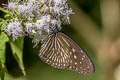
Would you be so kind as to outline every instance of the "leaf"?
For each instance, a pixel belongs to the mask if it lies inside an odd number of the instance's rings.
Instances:
[[[9,39],[5,33],[3,31],[0,35],[0,40],[4,42],[8,42],[9,40]]]
[[[5,19],[0,18],[0,23]]]
[[[4,80],[5,72],[6,70],[4,64],[0,63],[0,70],[1,68],[0,74],[1,80]]]
[[[21,69],[23,74],[26,75],[24,68],[23,59],[23,47],[24,41],[24,37],[20,38],[17,39],[17,40],[13,42],[12,38],[11,40],[10,38],[10,44],[13,54],[13,55],[15,58],[18,64]]]
[[[4,29],[8,24],[6,20],[2,20],[2,22],[0,22],[0,28],[3,32]]]
[[[1,68],[0,73],[1,80],[5,80],[4,79],[5,65],[4,66],[5,63],[5,52],[6,46],[6,42],[10,41],[9,40],[6,34],[2,32],[0,35],[0,70]]]
[[[3,65],[5,62],[5,52],[6,46],[6,42],[10,41],[9,40],[6,34],[2,32],[0,35],[0,60]]]
[[[12,18],[11,14],[7,14],[3,17],[6,19],[11,19]]]

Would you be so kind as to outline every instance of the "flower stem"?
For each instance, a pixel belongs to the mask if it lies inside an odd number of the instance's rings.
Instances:
[[[1,7],[0,6],[0,11],[5,12],[3,13],[13,14],[11,12]]]

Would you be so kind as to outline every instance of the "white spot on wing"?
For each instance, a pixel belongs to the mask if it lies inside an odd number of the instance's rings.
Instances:
[[[82,56],[85,58],[85,55]]]
[[[87,68],[89,69],[91,67],[88,66]]]
[[[82,62],[79,63],[82,64]]]
[[[72,54],[72,52],[69,53]]]
[[[81,59],[84,60],[84,58]]]
[[[72,48],[72,51],[75,52],[75,50],[76,49]]]
[[[72,66],[69,66],[69,69],[72,69]]]
[[[76,72],[77,71],[80,69],[76,68]]]
[[[49,60],[46,60],[47,63]]]
[[[81,48],[81,53],[83,53],[83,50]]]
[[[77,65],[77,62],[75,62],[75,65]]]
[[[74,58],[77,59],[77,57],[78,56],[74,55]]]

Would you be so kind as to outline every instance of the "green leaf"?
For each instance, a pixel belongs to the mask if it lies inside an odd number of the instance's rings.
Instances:
[[[6,20],[2,20],[4,21],[0,22],[0,29],[3,30],[4,30],[4,29],[8,24]]]
[[[8,42],[9,40],[8,36],[3,32],[0,34],[0,40],[4,42]]]
[[[12,18],[11,14],[7,14],[3,17],[6,19],[11,19]]]
[[[5,19],[0,18],[0,23]]]
[[[4,79],[5,65],[4,66],[5,63],[5,52],[6,46],[6,42],[10,41],[9,40],[6,34],[2,32],[0,35],[0,70],[1,68],[0,73],[1,80],[5,80]]]
[[[0,35],[0,60],[3,65],[5,62],[5,52],[6,46],[6,42],[10,41],[9,40],[6,34],[2,32]]]
[[[12,38],[10,41],[10,45],[13,53],[13,55],[15,58],[18,64],[21,69],[23,74],[26,75],[24,68],[23,59],[23,49],[24,41],[24,37],[20,38],[17,39],[17,40],[13,42]]]
[[[0,74],[1,80],[4,80],[5,72],[6,70],[4,64],[3,65],[0,61],[0,70],[1,68]]]

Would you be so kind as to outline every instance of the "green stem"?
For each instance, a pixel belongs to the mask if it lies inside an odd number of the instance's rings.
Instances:
[[[5,13],[12,14],[11,12],[1,7],[0,6],[0,10]]]

